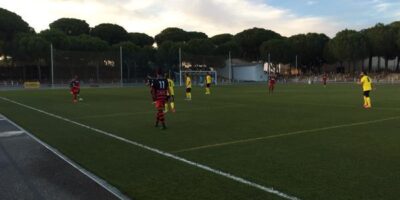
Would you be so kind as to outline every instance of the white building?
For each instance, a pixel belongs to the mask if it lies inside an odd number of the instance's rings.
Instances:
[[[231,77],[233,81],[255,81],[253,82],[267,81],[268,77],[264,70],[264,64],[262,63],[251,63],[238,59],[232,59],[231,63],[232,61],[231,67],[228,60],[224,68],[221,68],[217,69],[217,70],[219,77],[223,77],[224,79],[228,79]]]

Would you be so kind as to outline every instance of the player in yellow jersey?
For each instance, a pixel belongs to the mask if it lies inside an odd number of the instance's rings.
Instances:
[[[370,93],[372,89],[372,81],[370,77],[364,72],[362,72],[360,76],[361,78],[359,84],[362,86],[364,99],[364,108],[368,109],[372,107],[371,103],[370,94]]]
[[[174,81],[170,78],[172,77],[167,76],[167,74],[165,74],[165,78],[166,78],[168,82],[167,99],[166,103],[165,104],[165,109],[164,111],[165,113],[169,111],[169,108],[170,107],[172,112],[175,112],[174,95]],[[169,107],[167,106],[169,105]]]
[[[212,78],[209,72],[208,72],[206,76],[206,90],[205,94],[208,95],[212,94],[211,93],[210,87],[211,87],[212,82]]]
[[[186,87],[186,100],[189,100],[189,102],[192,98],[191,94],[192,84],[190,76],[187,74],[185,75],[186,77],[185,83]]]

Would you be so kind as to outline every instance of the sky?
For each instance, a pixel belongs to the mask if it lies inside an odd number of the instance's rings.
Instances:
[[[178,27],[188,31],[199,31],[204,32],[210,36],[223,33],[235,34],[249,28],[258,27],[272,30],[285,36],[289,36],[301,33],[315,32],[324,33],[331,37],[344,28],[359,30],[370,27],[379,22],[384,23],[390,23],[394,21],[400,21],[400,0],[0,0],[0,7],[9,10],[18,14],[38,32],[49,28],[49,24],[57,19],[65,17],[83,19],[92,27],[102,23],[114,23],[122,26],[129,32],[142,32],[154,36],[167,27]]]

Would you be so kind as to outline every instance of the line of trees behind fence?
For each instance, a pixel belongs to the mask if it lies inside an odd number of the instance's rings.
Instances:
[[[248,29],[234,35],[225,33],[210,37],[202,32],[186,31],[176,27],[166,28],[154,37],[148,35],[144,33],[131,33],[117,24],[103,23],[91,28],[85,20],[70,18],[61,18],[49,24],[49,29],[37,33],[17,14],[0,7],[0,55],[4,58],[1,65],[12,65],[19,62],[28,63],[38,69],[40,78],[40,67],[48,66],[49,60],[50,43],[55,49],[69,51],[88,51],[92,52],[111,51],[118,51],[119,47],[123,47],[128,60],[133,60],[139,71],[146,73],[156,68],[162,68],[172,70],[176,70],[178,66],[178,51],[181,47],[183,52],[193,55],[214,56],[226,56],[230,53],[233,57],[251,61],[258,61],[270,59],[271,63],[276,63],[294,65],[296,61],[302,71],[320,72],[323,65],[329,63],[349,66],[347,72],[354,72],[360,60],[369,60],[361,65],[363,69],[369,71],[373,70],[371,60],[375,57],[383,58],[386,62],[378,64],[377,70],[390,71],[387,64],[389,60],[397,59],[397,65],[395,71],[400,71],[400,21],[389,24],[377,24],[373,27],[358,31],[348,29],[338,32],[333,39],[322,33],[313,33],[301,34],[285,37],[273,31],[261,28],[254,28]]]

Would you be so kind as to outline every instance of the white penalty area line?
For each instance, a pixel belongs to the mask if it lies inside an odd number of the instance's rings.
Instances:
[[[297,131],[280,134],[267,136],[263,137],[251,138],[246,139],[227,142],[213,144],[195,147],[184,149],[172,151],[172,153],[179,153],[205,149],[218,147],[230,145],[253,142],[257,141],[264,140],[289,136],[302,134],[309,133],[318,132],[327,130],[343,128],[348,127],[358,126],[371,124],[388,121],[400,119],[400,116],[394,116],[396,117],[391,117],[382,119],[360,122],[345,124],[338,125],[325,127],[312,129],[304,130]]]
[[[202,164],[191,161],[186,159],[158,149],[150,147],[146,145],[130,140],[96,128],[88,126],[61,116],[47,112],[13,100],[4,97],[0,97],[3,100],[38,112],[61,120],[90,130],[118,140],[135,146],[152,152],[174,160],[176,160],[195,167],[224,177],[246,185],[280,197],[289,200],[301,200],[296,197],[279,191],[271,187],[267,187],[253,182],[232,174],[218,170]]]
[[[109,192],[119,199],[122,200],[128,200],[131,199],[122,194],[119,190],[114,187],[110,185],[104,180],[95,175],[83,168],[79,165],[54,148],[49,145],[38,138],[23,128],[6,117],[1,115],[0,116],[5,120],[11,124],[19,129],[19,131],[12,131],[19,135],[24,133],[53,153],[61,159],[83,174]],[[5,98],[1,97],[0,98],[7,101]],[[1,133],[0,136],[1,138]]]

